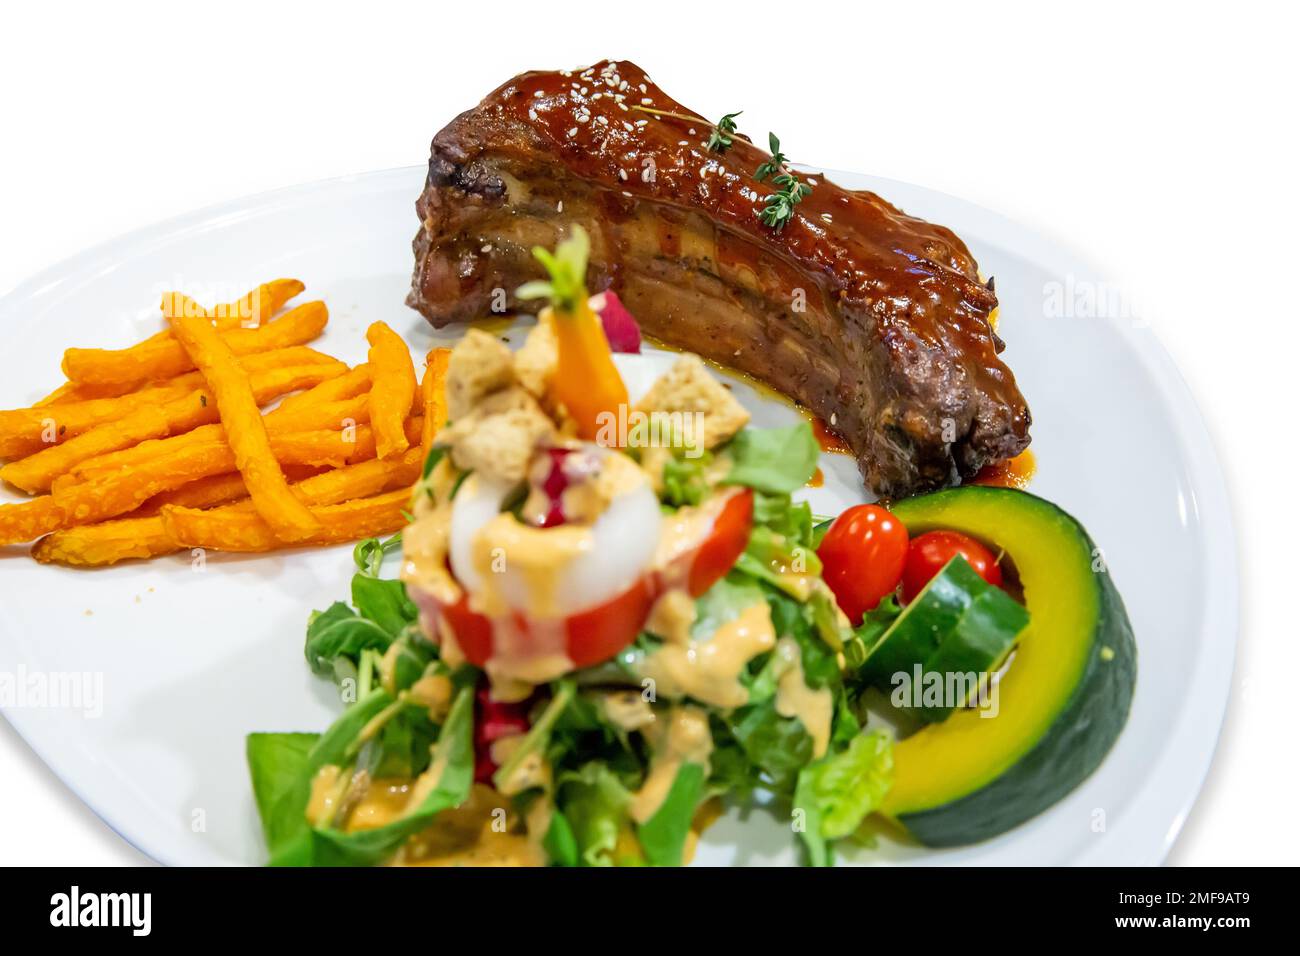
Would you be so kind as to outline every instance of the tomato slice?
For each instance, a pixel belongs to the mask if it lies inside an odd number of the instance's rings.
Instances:
[[[642,577],[618,597],[564,619],[567,655],[577,668],[590,666],[610,658],[634,640],[644,624],[655,596],[649,575]],[[494,655],[493,624],[489,617],[470,608],[467,594],[463,594],[455,604],[442,607],[441,612],[466,659],[475,666],[483,667]],[[512,626],[527,635],[532,623],[523,615],[515,615]],[[541,626],[553,626],[548,622]]]
[[[830,526],[817,552],[823,564],[823,578],[836,596],[837,602],[854,626],[860,623],[865,613],[873,609],[898,587],[908,552],[908,534],[904,525],[887,510],[875,505],[860,505],[845,510]]]
[[[673,566],[682,570],[667,574],[647,572],[617,597],[563,619],[567,655],[577,669],[607,661],[634,640],[643,627],[655,600],[664,592],[668,579],[682,582],[693,597],[701,595],[732,568],[748,543],[753,517],[753,494],[748,488],[731,494],[699,545],[678,558]],[[483,668],[495,653],[494,631],[492,619],[470,608],[468,595],[464,592],[454,604],[437,606],[446,625],[451,629],[466,660]],[[527,635],[533,624],[523,614],[514,614],[510,626]],[[554,622],[538,622],[539,627],[554,627]]]
[[[980,577],[993,586],[1001,586],[1003,578],[1001,569],[993,552],[976,539],[954,531],[941,530],[924,533],[910,542],[902,578],[902,595],[904,602],[910,602],[943,567],[956,555],[961,554]]]
[[[476,666],[482,667],[492,656],[493,642],[493,628],[491,620],[486,616],[470,609],[468,594],[464,590],[456,604],[440,606],[440,611],[445,622],[455,636],[457,644],[468,661]]]
[[[649,576],[643,576],[621,595],[599,606],[569,617],[566,622],[568,656],[577,668],[587,667],[611,658],[635,639],[646,621],[655,598]]]
[[[751,489],[746,488],[732,495],[717,518],[708,536],[701,545],[691,561],[687,579],[687,588],[692,597],[698,597],[732,569],[747,545],[752,528],[753,514],[753,495]]]

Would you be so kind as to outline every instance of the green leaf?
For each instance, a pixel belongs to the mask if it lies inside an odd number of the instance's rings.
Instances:
[[[810,687],[817,689],[839,681],[840,671],[836,651],[821,638],[814,621],[815,611],[811,604],[802,604],[774,588],[767,588],[766,592],[771,612],[774,629],[778,635],[793,637],[800,647],[802,666],[805,680]]]
[[[697,808],[700,802],[705,776],[704,768],[699,764],[687,762],[679,767],[667,796],[653,816],[638,828],[638,837],[647,862],[653,866],[681,866],[682,852]]]
[[[430,476],[434,469],[446,454],[446,448],[439,446],[433,446],[429,451],[422,466],[421,478],[427,479]]]
[[[264,829],[274,830],[276,841],[268,844],[271,866],[307,866],[313,863],[312,828],[305,815],[313,781],[319,769],[327,765],[345,765],[351,762],[359,734],[376,715],[393,703],[393,698],[381,691],[376,691],[358,701],[346,710],[325,733],[318,738],[308,754],[305,762],[299,766],[291,787],[283,790],[273,809],[273,822],[269,824],[263,817]]]
[[[308,765],[309,754],[320,738],[320,734],[298,733],[252,733],[246,737],[246,757],[250,771],[255,799],[267,846],[276,847],[303,829],[302,808],[295,806],[295,792],[300,780],[309,778]]]
[[[423,676],[429,664],[434,658],[434,648],[423,636],[408,630],[405,635],[397,640],[394,647],[390,647],[388,654],[393,655],[391,669],[393,690],[398,691],[406,690]]]
[[[812,524],[813,520],[811,506],[806,502],[796,502],[787,494],[768,494],[760,491],[754,494],[754,522],[767,528],[790,543],[802,546],[808,550],[815,550],[812,545]]]
[[[749,608],[764,601],[764,592],[753,579],[745,576],[737,575],[718,579],[696,602],[696,618],[691,628],[692,637],[701,641],[707,641],[723,626],[738,618]]]
[[[354,562],[361,573],[374,577],[378,576],[384,556],[401,548],[402,535],[400,531],[387,539],[371,538],[362,540],[354,546],[353,555]],[[406,515],[408,521],[413,520],[410,515]]]
[[[620,832],[628,819],[627,811],[632,795],[605,762],[590,761],[566,778],[561,787],[559,803],[564,815],[571,825],[576,844],[579,866],[609,866],[618,864],[614,854]]]
[[[552,814],[548,828],[542,844],[550,859],[556,866],[573,867],[578,865],[578,845],[572,828],[564,814],[557,809]]]
[[[375,578],[364,574],[355,574],[352,581],[352,601],[360,616],[372,621],[391,636],[396,637],[409,624],[417,620],[419,611],[408,596],[404,585],[400,580]]]
[[[663,490],[661,496],[663,502],[674,507],[699,504],[709,490],[705,474],[705,466],[711,456],[689,459],[675,455],[666,459],[663,471]]]
[[[809,422],[802,422],[787,428],[762,429],[748,428],[741,431],[727,446],[733,460],[733,467],[723,483],[748,486],[771,494],[788,494],[804,486],[812,477],[816,469],[820,449]]]
[[[510,795],[509,785],[511,778],[529,754],[545,749],[553,726],[573,699],[576,688],[572,681],[565,680],[558,683],[553,696],[543,712],[532,725],[521,743],[515,748],[508,761],[497,770],[493,777],[493,784],[502,792]]]
[[[812,759],[813,741],[798,718],[781,716],[776,710],[774,696],[761,702],[744,706],[727,716],[727,721],[731,733],[751,763],[770,779],[773,791],[790,794],[797,774]]]
[[[313,671],[322,676],[333,675],[335,661],[342,656],[356,661],[363,650],[374,648],[382,652],[391,643],[392,635],[373,621],[356,615],[345,603],[335,602],[327,611],[315,613],[309,622],[305,645],[305,655]]]
[[[813,865],[826,865],[830,859],[827,841],[843,838],[858,829],[865,817],[879,806],[888,792],[893,780],[892,739],[882,731],[872,731],[855,737],[843,752],[828,755],[804,768],[799,775],[793,806],[805,813],[804,841]]]
[[[319,865],[372,865],[382,862],[392,855],[408,837],[426,827],[439,812],[459,805],[467,799],[473,782],[474,756],[472,737],[473,707],[473,688],[465,687],[458,693],[440,733],[431,765],[412,787],[412,796],[422,793],[422,785],[428,788],[419,803],[393,822],[378,828],[348,832],[332,828],[315,828],[314,864]]]

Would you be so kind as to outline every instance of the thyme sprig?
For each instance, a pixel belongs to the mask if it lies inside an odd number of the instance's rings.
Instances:
[[[706,143],[706,148],[719,153],[723,153],[732,146],[733,140],[731,134],[737,133],[737,126],[734,119],[744,111],[738,111],[733,113],[726,114],[712,127],[710,135]]]
[[[672,118],[705,126],[710,129],[710,135],[704,146],[710,151],[724,154],[733,144],[733,136],[737,131],[735,120],[743,111],[726,114],[716,123],[711,123],[703,118],[634,104],[631,109],[658,116]]]
[[[812,192],[812,186],[799,180],[790,168],[788,159],[781,149],[779,138],[769,131],[769,143],[771,158],[760,165],[755,172],[755,181],[762,183],[770,180],[778,191],[763,198],[766,206],[759,212],[760,221],[779,232],[793,219],[795,207]]]

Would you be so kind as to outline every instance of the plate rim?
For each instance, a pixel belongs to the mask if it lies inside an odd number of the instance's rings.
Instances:
[[[1131,810],[1107,828],[1106,836],[1068,861],[1072,865],[1155,865],[1164,861],[1201,792],[1217,752],[1233,683],[1239,631],[1240,562],[1238,541],[1226,479],[1204,417],[1186,380],[1152,328],[1143,324],[1108,317],[1100,320],[1116,330],[1148,373],[1176,424],[1176,439],[1187,457],[1187,474],[1193,509],[1204,541],[1201,565],[1217,587],[1204,589],[1201,633],[1207,640],[1173,718],[1172,730],[1144,781],[1133,792]],[[127,246],[131,257],[147,254],[150,244],[270,212],[307,200],[312,193],[346,186],[383,191],[395,179],[422,176],[425,166],[393,167],[293,184],[216,202],[113,236],[60,260],[18,283],[0,297],[0,327],[24,309],[48,307],[60,297],[114,268]],[[1106,273],[1082,253],[1052,234],[1043,234],[993,210],[941,190],[878,176],[818,167],[817,172],[831,179],[865,180],[885,192],[927,196],[961,210],[962,217],[998,235],[1022,257],[1051,263],[1051,272],[1068,266],[1077,274],[1101,277]],[[74,768],[37,746],[38,732],[21,707],[0,709],[21,740],[72,793],[120,837],[152,861],[173,863],[164,848],[146,849],[147,834],[117,821],[117,814],[89,799],[74,782]]]

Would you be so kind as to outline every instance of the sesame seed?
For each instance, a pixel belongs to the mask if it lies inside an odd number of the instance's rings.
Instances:
[[[534,98],[542,98],[544,95],[544,91],[538,90],[534,92]]]
[[[653,102],[652,98],[648,97],[643,97],[640,101],[642,105],[649,105]]]
[[[620,180],[627,181],[627,175],[626,171],[620,168],[618,171],[618,176]]]
[[[622,192],[622,195],[629,198],[632,197],[632,193],[630,193],[630,192],[626,190]]]
[[[639,120],[634,124],[638,127],[643,127],[647,125],[648,121],[646,120]]]
[[[837,423],[837,414],[833,412],[830,418],[830,422],[829,422],[831,426],[835,426]]]
[[[645,83],[640,83],[639,88],[640,92],[645,93],[647,92],[647,87]]]
[[[576,126],[568,129],[567,136],[570,138],[575,138],[578,132],[578,128]]]
[[[481,246],[481,252],[486,253],[492,252],[493,245],[489,243]]]
[[[557,208],[556,206],[557,213],[563,213],[563,204],[564,206],[563,200],[557,201]]]

